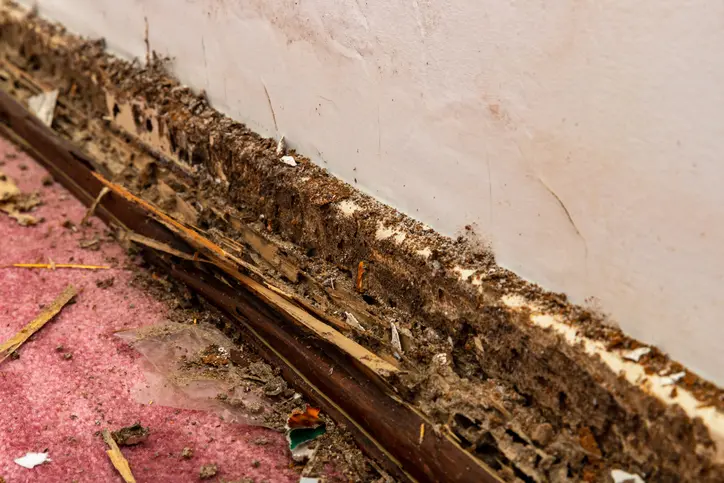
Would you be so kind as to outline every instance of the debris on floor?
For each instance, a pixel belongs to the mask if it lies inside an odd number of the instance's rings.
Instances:
[[[639,348],[629,351],[623,354],[623,356],[625,359],[637,362],[644,356],[650,353],[651,349],[648,347],[639,347]]]
[[[31,112],[33,112],[46,126],[51,127],[53,120],[59,92],[56,88],[55,90],[47,91],[28,98],[28,106]]]
[[[9,356],[14,353],[34,334],[61,311],[77,294],[76,289],[70,284],[46,309],[9,340],[0,345],[0,363]]]
[[[208,464],[201,466],[199,473],[199,478],[203,480],[212,478],[217,475],[218,471],[218,465],[211,463],[213,464]]]
[[[112,287],[114,285],[115,279],[114,277],[111,277],[107,278],[96,281],[96,285],[98,288],[105,289]]]
[[[346,320],[347,323],[354,328],[359,330],[363,332],[365,331],[365,328],[351,312],[345,312]]]
[[[282,135],[277,144],[276,151],[277,156],[282,156],[286,154],[287,147],[286,145],[285,136]]]
[[[662,378],[662,382],[661,382],[663,386],[671,385],[675,384],[686,376],[686,372],[685,371],[681,371]]]
[[[289,446],[293,459],[298,462],[302,462],[312,457],[316,451],[316,446],[313,441],[326,432],[326,426],[319,416],[320,410],[307,406],[305,410],[296,409],[292,412],[287,421],[286,427]]]
[[[120,474],[126,483],[135,483],[136,481],[132,473],[128,462],[121,452],[116,442],[107,429],[104,429],[102,433],[104,440],[109,447],[110,448],[106,452],[113,465]]]
[[[110,266],[100,265],[65,264],[56,264],[52,260],[48,263],[15,263],[8,266],[16,268],[41,269],[55,270],[58,269],[68,269],[91,270],[107,270],[111,268]]]
[[[188,447],[184,447],[180,455],[182,459],[186,459],[187,460],[192,458],[193,456],[193,451],[192,449]]]
[[[282,162],[287,165],[292,167],[296,167],[297,165],[297,161],[296,163],[294,156],[290,156],[286,155],[288,156],[283,156],[280,158],[281,162]]]
[[[48,452],[38,453],[30,452],[22,457],[14,460],[17,464],[25,468],[30,469],[42,464],[48,462],[52,461],[49,456]]]
[[[225,421],[262,426],[270,426],[269,420],[275,413],[272,407],[275,403],[275,398],[285,393],[290,397],[294,392],[278,382],[271,368],[262,362],[245,362],[245,355],[239,351],[235,357],[231,355],[231,341],[215,328],[204,325],[166,323],[117,333],[117,337],[121,338],[142,355],[141,365],[145,372],[147,382],[131,389],[132,397],[137,401],[143,403],[150,401],[170,407],[199,410],[216,414]]]
[[[611,477],[614,483],[646,483],[639,475],[629,473],[622,470],[615,469],[611,471]]]
[[[394,350],[393,354],[397,359],[401,358],[403,352],[400,338],[399,333],[397,327],[394,322],[390,322],[391,330],[391,344]]]
[[[139,444],[147,440],[149,433],[149,429],[142,426],[139,422],[132,425],[113,432],[111,434],[114,441],[120,446],[131,446]]]
[[[87,211],[80,223],[81,225],[85,225],[94,213],[97,206],[103,198],[109,191],[109,188],[103,187],[100,192]]]
[[[14,219],[22,226],[30,226],[38,224],[41,221],[28,213],[41,204],[41,199],[37,193],[24,193],[20,191],[14,181],[0,170],[0,211],[4,212]]]

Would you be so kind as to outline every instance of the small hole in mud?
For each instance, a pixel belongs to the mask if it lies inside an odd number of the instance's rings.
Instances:
[[[244,315],[241,309],[237,306],[235,307],[235,311],[238,315],[242,316]]]
[[[454,418],[455,422],[463,428],[466,429],[473,427],[477,427],[478,423],[474,420],[461,413],[455,413]]]
[[[112,111],[113,116],[114,120],[120,113],[120,109],[117,103],[114,103]]]
[[[362,297],[365,302],[370,305],[377,305],[378,302],[376,298],[368,294],[363,294]]]
[[[150,118],[149,118],[147,119],[146,120],[146,130],[149,132],[153,132],[153,124]]]
[[[338,242],[337,247],[340,251],[341,250],[344,248],[344,239],[342,239]]]
[[[437,292],[437,296],[439,301],[441,302],[443,301],[445,297],[445,293],[443,289],[439,288]]]
[[[26,64],[29,68],[30,70],[35,71],[39,70],[40,68],[40,64],[38,56],[34,54],[33,54],[29,56],[29,57]]]
[[[139,129],[142,124],[142,116],[141,107],[139,106],[134,104],[132,107],[132,113],[134,121],[134,123]]]
[[[310,257],[315,257],[317,254],[317,249],[313,247],[307,249],[306,255]]]
[[[567,405],[567,395],[563,392],[559,392],[558,398],[559,400],[559,409],[563,411],[564,410],[566,409]]]
[[[196,165],[203,165],[207,164],[208,158],[208,152],[204,145],[199,145],[195,146],[191,154],[191,158],[190,160],[191,164]]]
[[[506,433],[510,436],[511,436],[514,442],[520,444],[526,445],[528,444],[526,440],[522,438],[519,434],[514,431],[510,429],[506,429]]]

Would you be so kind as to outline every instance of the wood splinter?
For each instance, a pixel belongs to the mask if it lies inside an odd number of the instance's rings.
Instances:
[[[0,362],[2,362],[13,353],[19,349],[27,340],[53,318],[76,296],[77,292],[73,286],[69,285],[50,305],[33,320],[24,327],[15,335],[12,338],[0,345]]]
[[[15,267],[14,268],[43,269],[48,269],[52,270],[59,269],[72,269],[95,270],[106,270],[112,268],[109,266],[83,265],[75,264],[63,264],[49,263],[45,264],[37,263],[19,263],[15,264],[7,265],[1,268]]]
[[[94,213],[96,208],[104,196],[109,192],[108,188],[104,187],[100,192],[91,205],[84,216],[80,223],[82,225],[86,225],[89,219]]]
[[[113,465],[122,477],[126,483],[136,483],[136,480],[132,473],[128,462],[121,452],[117,444],[107,429],[103,429],[102,435],[104,440],[110,449],[105,451],[107,454]]]

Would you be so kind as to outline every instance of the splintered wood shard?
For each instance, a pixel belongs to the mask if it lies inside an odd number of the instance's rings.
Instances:
[[[104,429],[102,433],[104,440],[110,449],[106,450],[106,452],[113,465],[122,477],[125,483],[136,483],[136,480],[132,473],[128,462],[121,452],[117,444],[107,429]]]
[[[0,345],[0,363],[8,357],[22,346],[28,339],[61,311],[77,294],[76,289],[70,284],[48,307],[9,340]]]
[[[52,270],[59,269],[70,269],[93,270],[106,270],[112,268],[109,266],[83,265],[77,264],[60,264],[50,263],[46,264],[34,263],[18,263],[9,265],[9,267],[21,268],[36,269],[48,269]]]
[[[125,236],[129,240],[156,250],[190,261],[199,261],[198,256],[190,255],[175,249],[166,244],[144,236],[129,231]]]

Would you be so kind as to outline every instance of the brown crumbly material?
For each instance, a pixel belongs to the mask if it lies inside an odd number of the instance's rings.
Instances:
[[[217,475],[218,472],[218,468],[216,464],[208,464],[201,466],[199,473],[199,478],[202,480],[210,479]]]
[[[114,441],[120,446],[131,446],[140,444],[147,440],[149,435],[149,430],[147,427],[143,427],[139,422],[134,424],[120,429],[116,431],[112,431],[111,435]]]
[[[61,89],[54,129],[92,154],[128,188],[214,235],[218,233],[244,246],[244,260],[260,267],[282,287],[309,300],[320,312],[343,319],[348,311],[366,328],[365,332],[350,331],[348,335],[383,357],[391,358],[390,321],[397,323],[405,352],[401,364],[407,370],[395,383],[401,395],[437,423],[435,431],[448,431],[507,480],[602,481],[613,467],[643,475],[647,481],[724,481],[724,468],[712,462],[713,444],[702,422],[690,420],[679,406],[667,406],[612,372],[603,364],[551,332],[531,325],[527,313],[513,311],[500,302],[503,295],[520,295],[577,327],[579,333],[615,348],[632,349],[639,344],[606,324],[601,316],[568,303],[564,295],[549,293],[495,265],[493,256],[476,242],[473,230],[453,241],[360,193],[292,151],[299,166],[292,168],[279,162],[274,140],[264,139],[212,109],[205,100],[166,74],[160,61],[145,69],[105,55],[102,42],[80,40],[34,17],[22,20],[0,13],[0,48],[21,71],[32,72],[34,79]],[[242,230],[250,228],[274,244],[286,259],[298,264],[301,276],[295,284],[277,271],[274,262],[250,248]],[[724,410],[721,390],[689,372],[679,384],[705,403]],[[681,371],[682,367],[654,348],[642,361],[648,371]],[[109,119],[132,101],[136,132],[120,132]],[[454,269],[457,265],[483,275],[481,290],[461,281]],[[404,243],[376,237],[378,226],[392,226],[406,235]],[[149,135],[148,125],[168,141],[169,151],[137,141]],[[34,92],[22,84],[10,86],[17,98],[26,98]],[[339,212],[339,201],[352,202],[359,208],[348,216]],[[108,92],[117,100],[109,112],[105,99]],[[427,259],[416,252],[429,248]]]

